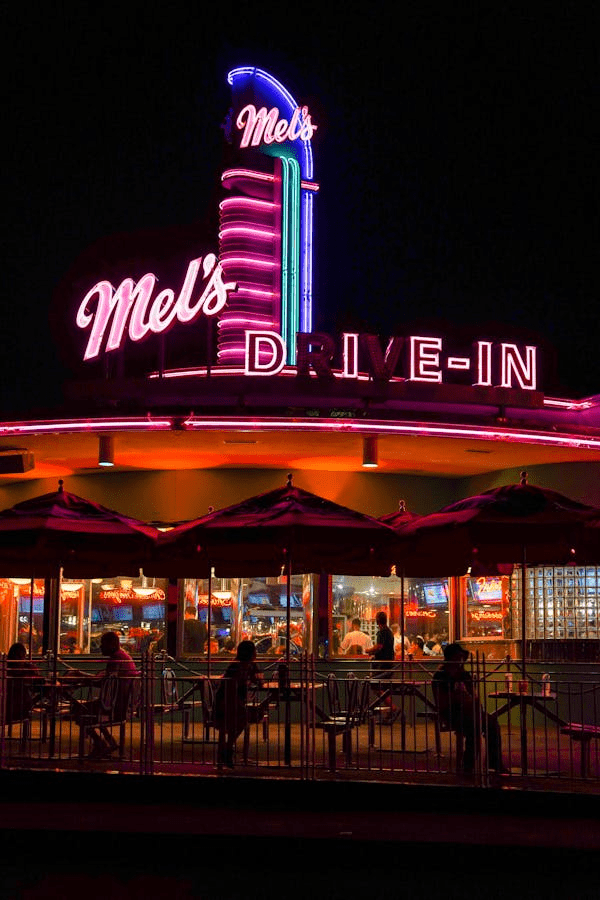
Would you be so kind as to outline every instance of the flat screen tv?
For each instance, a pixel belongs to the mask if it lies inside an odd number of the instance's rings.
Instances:
[[[424,584],[423,587],[426,606],[447,606],[448,602],[448,596],[446,584],[445,582],[436,582],[434,583]]]
[[[146,605],[143,608],[142,618],[145,620],[164,620],[165,614],[165,603],[159,603]]]
[[[110,615],[113,621],[118,622],[125,622],[132,621],[133,617],[133,609],[131,605],[124,605],[122,606],[117,606],[112,609]]]
[[[21,597],[19,600],[19,615],[28,615],[30,610],[30,601],[29,597]],[[38,597],[33,599],[33,614],[43,614],[44,610],[44,597]]]

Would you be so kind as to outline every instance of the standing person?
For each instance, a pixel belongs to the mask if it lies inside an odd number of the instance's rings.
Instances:
[[[206,625],[197,618],[196,606],[192,605],[187,605],[185,609],[184,618],[183,645],[183,653],[191,655],[199,655],[204,653],[204,649],[207,637],[207,630]]]
[[[464,738],[465,746],[463,765],[464,772],[470,774],[474,771],[476,742],[479,737],[478,731],[479,726],[486,738],[489,767],[499,773],[506,772],[502,759],[500,734],[497,719],[484,711],[475,696],[472,675],[463,667],[469,653],[456,642],[444,646],[444,661],[433,676],[433,692],[440,717],[460,739]]]
[[[256,665],[256,648],[252,641],[244,640],[237,646],[236,659],[229,664],[221,680],[215,696],[215,719],[219,731],[218,760],[219,767],[233,768],[233,755],[237,739],[247,726],[248,722],[247,705],[249,683],[261,687],[262,677]]]
[[[357,617],[352,620],[352,629],[347,633],[340,646],[340,652],[352,655],[360,655],[367,652],[372,646],[371,638],[365,632],[361,631],[361,619]]]
[[[380,610],[376,616],[376,621],[378,628],[375,645],[365,651],[377,662],[372,665],[372,673],[373,677],[385,678],[385,673],[393,668],[394,654],[394,636],[387,624],[387,614]]]

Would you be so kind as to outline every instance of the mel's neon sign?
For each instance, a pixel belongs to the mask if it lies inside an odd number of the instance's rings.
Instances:
[[[256,147],[263,143],[267,144],[278,143],[300,139],[306,141],[311,139],[318,126],[313,124],[307,106],[297,107],[294,111],[290,120],[281,117],[278,109],[274,106],[268,113],[266,106],[258,110],[253,104],[248,104],[240,112],[236,120],[236,127],[243,132],[240,142],[240,147],[245,148],[249,146]]]
[[[185,324],[194,322],[200,315],[215,316],[224,308],[230,292],[236,289],[235,282],[224,282],[222,267],[214,254],[210,253],[190,261],[181,289],[176,297],[175,291],[167,288],[152,296],[158,276],[148,272],[137,283],[127,277],[116,289],[107,281],[100,281],[93,286],[81,302],[76,319],[77,326],[84,330],[91,329],[84,356],[85,360],[98,358],[106,336],[105,352],[118,350],[125,341],[127,332],[129,339],[134,342],[140,341],[150,334],[159,334],[167,331],[178,321]],[[201,292],[196,287],[199,275],[202,281]]]

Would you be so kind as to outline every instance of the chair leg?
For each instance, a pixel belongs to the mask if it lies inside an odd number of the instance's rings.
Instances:
[[[434,730],[435,740],[436,754],[438,758],[442,756],[441,736],[439,718],[435,715],[434,722]]]
[[[591,740],[584,737],[580,742],[581,747],[580,754],[580,774],[582,778],[586,778],[590,769],[591,755]]]
[[[336,772],[336,753],[337,749],[336,740],[336,732],[331,728],[328,732],[328,748],[329,768],[331,772]]]
[[[250,728],[247,724],[244,729],[243,744],[243,758],[244,766],[248,764],[249,755],[250,733]]]
[[[262,720],[262,724],[263,742],[267,742],[269,738],[269,717],[267,712]]]

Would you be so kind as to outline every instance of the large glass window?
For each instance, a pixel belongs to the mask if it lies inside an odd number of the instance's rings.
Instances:
[[[512,631],[510,595],[510,580],[508,576],[482,576],[460,578],[461,600],[461,607],[464,611],[464,625],[463,636],[467,638],[484,638],[507,639],[512,638]]]
[[[353,627],[353,619],[360,618],[360,628],[374,643],[377,632],[376,616],[379,611],[385,611],[390,626],[395,634],[395,656],[401,659],[402,651],[401,637],[402,633],[401,611],[402,590],[404,590],[404,619],[405,655],[409,653],[416,657],[441,654],[442,644],[448,640],[449,630],[450,589],[448,579],[423,579],[392,577],[334,576],[332,586],[332,651],[334,655],[347,655],[346,646],[355,647],[355,643],[345,639]]]
[[[208,580],[186,579],[184,585],[184,603],[186,608],[192,606],[196,609],[197,617],[210,629],[211,653],[225,654],[234,652],[239,641],[246,639],[254,641],[260,655],[278,656],[286,654],[287,644],[287,579],[283,576],[278,577],[222,579],[212,578],[209,627]],[[294,575],[291,580],[290,591],[290,653],[294,655],[312,649],[312,580],[310,575]]]
[[[160,580],[135,579],[116,576],[109,579],[63,579],[61,585],[59,615],[59,653],[64,654],[99,653],[101,633],[111,630],[118,632],[123,649],[137,653],[152,648],[158,649],[164,640],[166,616],[165,602],[167,582]],[[45,596],[45,581],[40,579],[12,578],[0,580],[0,650],[5,653],[15,641],[22,642],[34,656],[42,652],[44,611],[49,598]]]
[[[531,639],[597,639],[600,635],[599,623],[600,603],[600,572],[598,567],[568,566],[558,567],[527,567],[526,573],[527,595],[526,618],[526,638]],[[521,572],[516,568],[512,578],[512,589],[520,611],[522,599],[521,594]]]

